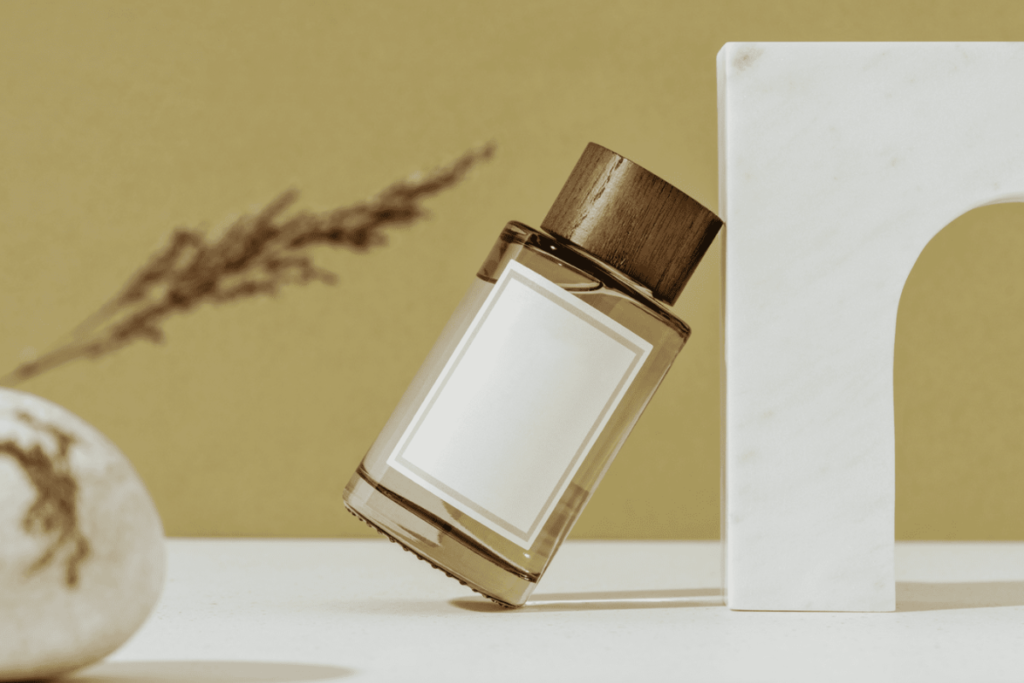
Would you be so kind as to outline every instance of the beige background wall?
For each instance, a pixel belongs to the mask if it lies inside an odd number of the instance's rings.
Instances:
[[[585,144],[592,139],[633,159],[716,208],[715,54],[724,42],[755,40],[1024,40],[1024,7],[1018,2],[478,2],[244,2],[0,2],[0,364],[9,367],[49,346],[108,298],[177,225],[219,227],[293,186],[302,191],[301,206],[321,210],[359,200],[414,170],[432,167],[490,139],[499,145],[496,157],[430,205],[433,218],[393,235],[388,247],[366,254],[320,252],[319,261],[341,275],[338,285],[294,287],[273,298],[202,309],[170,322],[165,346],[136,345],[101,360],[62,367],[20,387],[64,404],[107,433],[131,459],[152,491],[171,535],[368,535],[342,508],[341,491],[507,219],[538,224]],[[902,538],[1024,538],[1024,315],[1024,208],[1012,205],[973,212],[942,232],[921,258],[904,293],[896,345],[897,531]],[[675,308],[696,332],[573,533],[577,537],[715,538],[718,533],[718,334],[720,250],[716,244]]]

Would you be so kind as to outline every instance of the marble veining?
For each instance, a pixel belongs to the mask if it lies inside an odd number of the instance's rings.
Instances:
[[[724,254],[723,393],[725,397],[723,526],[727,602],[732,609],[774,610],[892,611],[895,607],[893,563],[894,472],[893,355],[898,304],[907,276],[929,240],[956,217],[985,204],[1024,200],[1024,43],[729,43],[719,53],[720,210],[727,224]]]

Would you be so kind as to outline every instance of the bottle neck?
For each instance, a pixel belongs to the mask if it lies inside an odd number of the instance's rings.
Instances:
[[[570,241],[553,234],[546,230],[534,228],[517,221],[511,221],[504,230],[517,232],[521,235],[514,241],[520,241],[531,248],[544,253],[581,272],[604,288],[618,293],[641,305],[672,327],[678,329],[680,335],[686,338],[692,333],[687,324],[676,316],[667,303],[655,297],[650,289],[633,278],[601,260]]]
[[[628,287],[645,298],[663,307],[670,305],[667,301],[660,299],[653,293],[652,289],[633,277],[620,270],[568,239],[542,228],[534,228],[513,220],[514,225],[539,234],[557,243],[559,250],[558,256],[567,262],[586,271],[591,271],[595,268],[606,276]]]

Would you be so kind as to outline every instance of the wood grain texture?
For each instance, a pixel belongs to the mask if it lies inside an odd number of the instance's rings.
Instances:
[[[648,287],[657,299],[674,303],[723,224],[720,218],[684,193],[637,164],[595,143],[590,142],[542,223],[543,228],[572,242]]]

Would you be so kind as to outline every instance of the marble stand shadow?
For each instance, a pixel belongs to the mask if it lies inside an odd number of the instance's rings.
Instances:
[[[723,605],[721,590],[715,588],[696,589],[644,590],[536,594],[521,608],[509,610],[481,597],[460,598],[448,602],[453,606],[467,611],[482,612],[510,612],[519,613],[643,609],[659,609]]]

